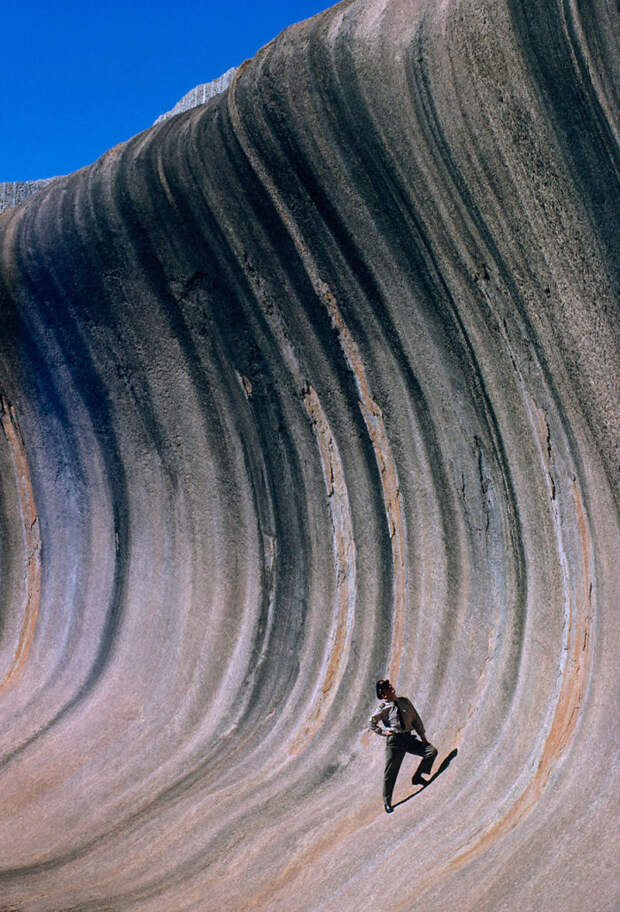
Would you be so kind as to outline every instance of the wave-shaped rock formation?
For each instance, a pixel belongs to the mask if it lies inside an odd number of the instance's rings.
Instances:
[[[618,605],[618,155],[612,12],[605,0],[429,0],[348,0],[282,34],[237,71],[227,91],[146,131],[2,216],[0,348],[1,659],[2,665],[0,907],[32,912],[263,910],[569,910],[617,908],[614,697],[617,693]],[[378,678],[388,675],[413,699],[442,758],[459,754],[436,782],[387,816],[380,801],[384,742],[364,731]],[[410,795],[406,764],[394,800]]]

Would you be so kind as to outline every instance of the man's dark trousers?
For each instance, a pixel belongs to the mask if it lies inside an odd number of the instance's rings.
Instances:
[[[385,765],[383,795],[384,801],[391,805],[392,794],[403,758],[407,752],[424,758],[416,771],[416,775],[429,773],[437,753],[436,749],[418,739],[410,733],[400,733],[395,735],[389,735],[386,740]]]

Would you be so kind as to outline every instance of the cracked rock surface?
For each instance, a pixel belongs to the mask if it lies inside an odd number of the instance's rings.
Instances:
[[[236,71],[226,91],[155,126],[0,216],[0,906],[25,912],[215,912],[221,910],[497,910],[617,909],[618,792],[614,732],[618,676],[618,124],[612,10],[604,0],[346,0],[312,19],[291,27]],[[365,730],[377,679],[388,676],[413,700],[442,759],[457,747],[458,755],[433,785],[386,816],[381,799],[383,742]],[[396,803],[411,795],[406,761],[395,792]]]

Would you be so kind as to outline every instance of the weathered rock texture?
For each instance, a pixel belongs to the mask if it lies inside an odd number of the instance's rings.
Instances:
[[[238,72],[226,93],[152,128],[3,216],[0,295],[2,663],[0,906],[28,912],[278,910],[617,910],[617,790],[614,735],[618,645],[617,377],[618,313],[617,150],[611,8],[604,0],[347,1],[281,35]],[[459,756],[433,785],[387,817],[380,799],[383,742],[364,732],[376,678],[388,674],[414,699],[443,758],[455,746]],[[405,765],[395,798],[410,794]]]

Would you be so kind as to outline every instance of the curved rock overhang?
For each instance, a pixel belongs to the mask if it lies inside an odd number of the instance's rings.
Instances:
[[[617,901],[613,718],[618,654],[618,150],[612,16],[604,1],[445,0],[348,0],[282,34],[237,71],[229,90],[197,108],[166,120],[0,217],[0,391],[1,755],[0,906],[43,912],[100,910],[383,909],[581,909],[588,900],[607,910]],[[381,804],[382,744],[365,730],[377,678],[389,675],[413,699],[442,758],[456,748],[459,756],[432,787],[387,817]],[[403,772],[396,798],[410,795]]]

